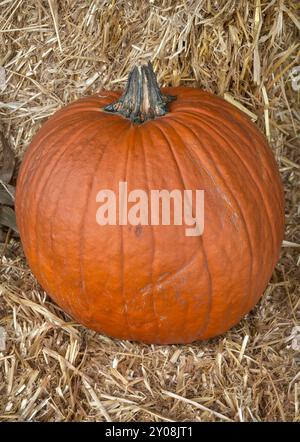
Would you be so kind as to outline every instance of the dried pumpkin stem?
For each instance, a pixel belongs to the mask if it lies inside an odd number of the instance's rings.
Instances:
[[[104,110],[108,112],[117,113],[129,119],[134,123],[140,124],[150,119],[165,115],[168,111],[167,104],[177,98],[176,97],[162,94],[159,88],[156,77],[150,62],[146,65],[140,65],[133,68],[129,75],[125,91],[121,97],[115,102],[104,107]]]

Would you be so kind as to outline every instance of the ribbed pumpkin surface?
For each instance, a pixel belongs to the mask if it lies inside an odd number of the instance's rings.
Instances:
[[[104,112],[102,108],[120,96],[117,92],[109,92],[75,102],[58,112],[44,124],[30,145],[21,168],[17,186],[16,205],[17,220],[25,253],[31,268],[41,285],[60,306],[78,321],[100,332],[116,337],[154,343],[180,343],[209,338],[224,332],[238,322],[257,302],[269,281],[278,258],[284,230],[284,208],[282,186],[274,157],[263,136],[244,114],[220,98],[198,89],[168,88],[164,92],[178,97],[170,104],[168,115],[139,125],[133,125],[124,118]],[[100,189],[112,189],[118,194],[119,181],[128,181],[128,190],[175,189],[204,189],[205,225],[203,236],[189,237],[185,235],[186,226],[99,226],[96,221],[97,204],[96,196]]]

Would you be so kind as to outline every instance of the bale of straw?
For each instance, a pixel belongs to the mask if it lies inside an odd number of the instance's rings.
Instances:
[[[224,97],[249,115],[266,135],[278,161],[286,192],[286,236],[280,260],[264,296],[255,309],[237,326],[225,335],[208,342],[201,342],[186,346],[149,346],[110,339],[88,330],[73,322],[49,299],[36,282],[27,266],[19,241],[13,238],[1,245],[0,325],[2,332],[0,355],[0,421],[299,421],[300,374],[299,287],[299,179],[300,173],[298,140],[300,125],[298,79],[299,69],[299,6],[293,0],[265,2],[258,0],[190,0],[174,2],[170,0],[110,1],[0,0],[0,119],[17,157],[20,161],[32,137],[46,118],[65,104],[81,96],[91,94],[102,89],[123,87],[128,70],[139,59],[152,59],[161,85],[181,85],[202,87]]]

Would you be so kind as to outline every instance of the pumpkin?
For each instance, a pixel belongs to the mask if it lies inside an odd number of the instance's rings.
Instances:
[[[151,64],[133,67],[125,92],[107,91],[77,101],[56,112],[39,130],[27,151],[19,173],[16,195],[16,216],[24,251],[32,271],[43,288],[60,307],[80,323],[99,332],[113,337],[150,343],[187,343],[220,335],[239,322],[257,303],[268,283],[278,259],[284,231],[284,201],[281,180],[275,160],[265,138],[245,114],[221,98],[198,88],[179,87],[159,89]],[[151,190],[202,190],[204,195],[204,228],[202,234],[186,236],[186,225],[118,222],[119,212],[112,223],[97,223],[97,212],[100,206],[98,194],[106,188],[118,196],[120,183],[126,183],[128,193],[140,188],[147,195]]]

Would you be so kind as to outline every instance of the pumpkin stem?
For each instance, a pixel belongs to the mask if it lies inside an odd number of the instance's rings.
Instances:
[[[139,65],[134,67],[129,74],[128,81],[123,95],[115,102],[104,107],[104,110],[108,112],[117,113],[131,120],[131,122],[139,124],[167,113],[167,104],[176,99],[176,97],[162,94],[159,88],[156,77],[150,62],[146,65]]]

